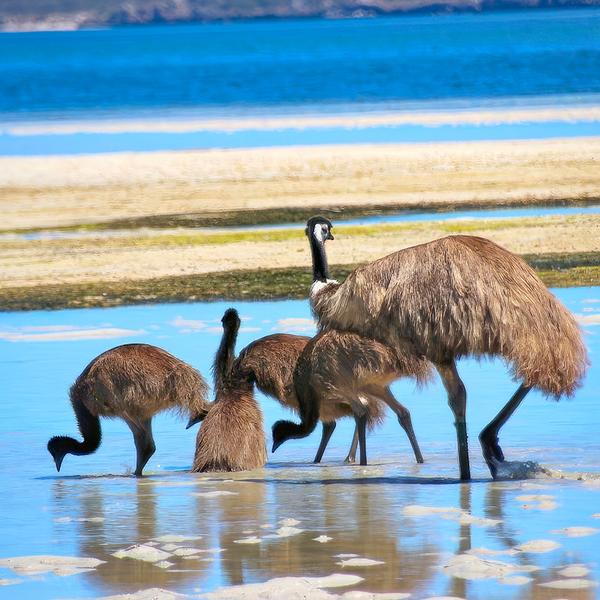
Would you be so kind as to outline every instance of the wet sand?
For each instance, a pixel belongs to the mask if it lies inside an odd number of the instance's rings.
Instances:
[[[25,240],[0,240],[0,278],[4,288],[106,281],[142,280],[176,275],[180,276],[266,268],[275,269],[310,266],[309,248],[302,230],[269,231],[243,234],[216,234],[187,230],[175,230],[168,232],[144,231],[109,237],[99,234],[77,239]],[[335,265],[355,264],[370,261],[393,251],[455,233],[465,233],[487,237],[518,254],[530,254],[600,252],[600,215],[577,215],[573,216],[555,216],[532,219],[481,220],[446,222],[429,222],[367,227],[336,227],[336,240],[328,246],[329,260],[335,274]]]

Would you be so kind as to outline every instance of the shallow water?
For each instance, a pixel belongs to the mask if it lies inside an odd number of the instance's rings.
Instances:
[[[563,216],[574,215],[595,215],[600,214],[600,205],[578,206],[535,206],[514,208],[510,207],[505,208],[439,211],[427,212],[419,212],[407,210],[383,215],[368,215],[346,220],[337,219],[340,226],[368,225],[405,222],[426,222],[486,219],[505,219],[529,217]],[[12,240],[16,239],[29,240],[77,239],[104,237],[117,238],[131,236],[131,230],[79,231],[47,231],[42,230],[31,233],[0,233],[0,240]],[[297,222],[291,223],[281,223],[265,225],[250,225],[221,228],[215,227],[201,228],[202,231],[213,232],[235,232],[253,230],[301,229],[306,226]],[[165,235],[174,230],[161,230]]]
[[[592,585],[600,581],[598,561],[600,514],[599,372],[594,365],[574,400],[554,403],[532,392],[500,436],[508,460],[537,461],[546,471],[537,475],[530,468],[527,479],[491,483],[475,437],[516,387],[500,362],[461,361],[459,368],[469,392],[468,414],[474,482],[463,486],[458,482],[452,419],[439,381],[420,391],[407,381],[394,384],[393,393],[410,408],[426,464],[415,465],[405,437],[392,417],[368,437],[369,467],[342,465],[351,438],[352,422],[340,422],[321,466],[310,465],[320,434],[287,443],[271,456],[266,469],[237,475],[189,475],[196,433],[170,415],[156,417],[154,427],[157,451],[148,464],[147,478],[128,477],[135,460],[130,432],[121,421],[103,421],[103,444],[95,455],[84,457],[67,456],[58,475],[44,445],[51,434],[76,434],[75,421],[67,399],[67,388],[91,358],[115,344],[144,341],[161,346],[197,367],[206,375],[220,336],[220,318],[228,302],[21,313],[0,314],[0,375],[4,384],[4,410],[0,425],[0,488],[5,492],[0,508],[0,558],[36,555],[90,557],[106,561],[91,570],[70,575],[21,573],[0,567],[0,580],[19,580],[0,590],[0,598],[72,598],[95,597],[157,587],[187,594],[200,594],[227,585],[260,582],[282,576],[322,576],[338,573],[359,575],[364,581],[329,592],[338,595],[350,590],[410,592],[415,599],[442,594],[466,598],[594,598],[597,588],[573,590],[541,586],[556,580],[561,585]],[[244,320],[238,346],[276,330],[308,334],[313,327],[306,301],[237,303]],[[592,362],[600,352],[600,288],[557,289],[556,293],[582,321]],[[466,579],[452,575],[454,556],[480,547],[511,552],[477,557],[509,564],[512,568],[486,563],[491,578],[481,578],[481,561],[457,568]],[[132,545],[149,543],[167,554],[167,565],[111,555]],[[266,427],[285,414],[275,402],[261,398]],[[344,565],[340,553],[383,562],[364,566]],[[590,574],[572,578],[560,573],[569,565],[582,565]],[[534,539],[556,542],[549,544],[513,549]],[[333,538],[323,544],[313,539],[323,535]],[[159,538],[165,535],[184,536],[195,539]],[[449,509],[432,512],[415,506]],[[248,538],[258,543],[235,543]]]
[[[13,156],[46,155],[66,155],[113,152],[133,152],[175,150],[191,150],[217,148],[223,149],[331,144],[402,143],[528,139],[545,139],[567,137],[600,136],[600,121],[586,121],[566,122],[554,121],[483,125],[443,125],[435,126],[417,125],[377,126],[360,128],[336,127],[267,130],[257,129],[230,132],[224,131],[199,131],[179,133],[159,133],[155,132],[44,134],[25,136],[0,133],[0,155]]]

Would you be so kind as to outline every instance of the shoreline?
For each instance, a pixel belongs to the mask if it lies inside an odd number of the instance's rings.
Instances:
[[[0,229],[0,235],[24,235],[50,233],[103,232],[144,229],[154,229],[161,230],[195,228],[210,233],[210,229],[275,225],[288,226],[294,223],[302,223],[315,214],[315,208],[289,207],[194,213],[174,213],[125,218],[93,223],[85,223],[61,226],[37,227],[18,229]],[[496,201],[436,201],[417,203],[379,204],[369,204],[335,208],[325,207],[320,209],[320,213],[343,224],[347,221],[363,218],[403,214],[410,215],[425,213],[432,213],[444,215],[467,211],[498,209],[533,208],[588,207],[600,204],[600,194],[594,196],[574,198],[509,198]]]
[[[408,214],[542,206],[586,206],[600,203],[600,138],[455,143],[306,146],[290,148],[118,154],[30,158],[0,158],[0,209],[3,215],[0,243],[0,311],[231,298],[263,298],[306,297],[309,282],[302,279],[310,260],[303,228],[306,218],[318,213],[330,216],[340,237],[331,250],[330,262],[337,278],[337,265],[359,265],[398,250],[448,235],[464,233],[489,238],[517,255],[564,257],[539,270],[548,285],[600,285],[600,215],[595,210],[561,214],[482,217],[463,215],[456,219],[417,218],[400,221],[357,223],[349,220],[404,211]],[[576,261],[586,255],[583,265]]]
[[[230,300],[265,300],[306,299],[311,283],[311,269],[307,266],[275,269],[238,270],[137,280],[99,281],[84,283],[70,283],[4,288],[0,288],[0,312],[6,312],[84,308],[105,308],[129,305]],[[585,287],[600,286],[600,252],[557,253],[521,255],[535,270],[547,287]],[[342,280],[361,263],[349,265],[332,265],[335,276]]]
[[[20,34],[25,33],[93,31],[133,27],[215,25],[226,25],[230,23],[241,23],[314,20],[395,19],[405,17],[430,17],[442,12],[450,15],[509,14],[514,12],[555,11],[577,11],[598,9],[597,3],[583,0],[570,0],[567,4],[551,6],[536,6],[523,0],[515,0],[507,7],[496,4],[491,0],[479,0],[475,3],[469,0],[417,0],[409,4],[397,6],[375,0],[368,4],[354,0],[347,0],[334,6],[318,3],[277,3],[245,8],[220,2],[203,6],[184,2],[177,6],[164,5],[156,0],[144,3],[134,0],[127,8],[118,10],[94,6],[66,11],[52,5],[36,15],[26,11],[10,10],[0,16],[0,33]]]

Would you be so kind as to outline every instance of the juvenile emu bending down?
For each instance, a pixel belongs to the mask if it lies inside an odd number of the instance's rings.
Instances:
[[[154,415],[164,410],[174,410],[190,417],[190,422],[197,422],[206,415],[208,409],[206,381],[194,368],[158,347],[144,344],[128,344],[113,348],[93,359],[79,376],[70,390],[70,398],[83,442],[64,436],[57,436],[50,439],[47,447],[53,457],[58,471],[66,454],[85,455],[95,452],[100,445],[101,439],[100,417],[120,417],[126,422],[133,434],[137,455],[135,475],[141,476],[144,466],[155,451],[151,422]]]
[[[197,434],[196,448],[192,472],[217,471],[232,471],[251,470],[264,466],[267,458],[262,413],[254,397],[252,380],[244,373],[234,368],[234,349],[240,324],[238,313],[233,309],[228,309],[222,318],[223,328],[223,336],[215,358],[213,369],[216,397]]]
[[[294,385],[298,404],[317,411],[316,417],[323,421],[323,438],[317,456],[319,460],[334,428],[336,419],[346,416],[354,416],[356,423],[355,433],[349,457],[354,458],[357,441],[360,448],[360,465],[366,465],[366,429],[382,421],[384,402],[394,411],[412,446],[417,462],[422,463],[423,459],[413,430],[409,411],[395,399],[388,386],[399,377],[414,377],[420,385],[430,378],[432,369],[430,363],[418,355],[409,347],[392,349],[376,341],[349,332],[327,331],[319,334],[308,343],[298,361],[294,376]],[[280,421],[273,426],[273,452],[282,443],[284,436],[295,436],[299,426],[288,421]]]
[[[523,260],[486,239],[470,236],[451,236],[396,252],[355,269],[342,284],[330,280],[325,251],[325,240],[333,239],[330,221],[322,217],[308,219],[306,232],[312,252],[313,280],[310,296],[312,308],[323,330],[352,331],[396,349],[410,341],[416,352],[433,362],[447,390],[449,404],[455,418],[461,480],[470,479],[466,423],[466,391],[456,369],[455,360],[463,356],[500,356],[510,365],[513,376],[522,383],[507,404],[480,434],[484,456],[493,477],[504,457],[498,441],[498,432],[533,386],[552,396],[571,395],[577,387],[586,370],[587,358],[579,329],[573,317],[547,289],[534,272]],[[317,400],[311,396],[301,407],[302,424],[292,431],[281,426],[276,433],[282,442],[291,437],[304,437],[314,429],[319,416]]]
[[[413,375],[421,382],[426,379],[431,369],[427,362],[412,356],[408,359],[398,358],[392,350],[377,342],[351,333],[331,332],[312,340],[308,337],[288,334],[272,334],[254,341],[243,349],[234,363],[233,368],[251,380],[262,393],[277,400],[281,405],[299,413],[299,396],[306,394],[309,387],[317,392],[321,401],[319,416],[322,423],[322,437],[314,462],[320,462],[338,419],[355,415],[353,408],[366,418],[366,426],[373,427],[383,421],[385,403],[394,411],[412,446],[417,462],[422,463],[423,459],[413,429],[409,411],[395,399],[387,386],[393,381],[406,374]],[[354,462],[360,429],[357,425],[346,462]],[[301,365],[300,374],[294,382],[294,374]],[[275,442],[273,451],[278,447]]]

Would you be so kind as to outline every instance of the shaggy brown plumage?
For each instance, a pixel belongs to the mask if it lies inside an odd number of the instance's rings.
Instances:
[[[299,397],[309,385],[319,392],[320,405],[319,418],[323,424],[322,441],[314,461],[320,461],[338,419],[355,415],[352,407],[359,391],[365,404],[361,403],[367,418],[367,427],[371,429],[383,421],[385,414],[385,403],[390,404],[397,415],[411,442],[418,462],[423,460],[412,427],[409,411],[394,399],[387,386],[408,372],[422,382],[432,370],[427,362],[415,358],[397,357],[392,350],[379,343],[351,333],[330,332],[312,340],[308,337],[288,334],[272,334],[254,341],[241,351],[234,364],[234,368],[247,375],[264,394],[277,400],[281,405],[299,413]],[[353,441],[346,461],[353,462],[355,457],[356,441]],[[299,370],[299,374],[294,383],[294,374]]]
[[[366,338],[354,333],[330,330],[319,334],[309,341],[298,360],[294,376],[294,389],[299,407],[310,405],[313,400],[318,403],[318,411],[313,415],[325,423],[334,423],[337,419],[348,416],[365,417],[365,427],[372,428],[384,419],[384,402],[395,412],[401,425],[409,437],[417,462],[424,462],[413,430],[409,411],[395,399],[389,388],[390,384],[401,377],[412,377],[421,385],[431,377],[432,371],[430,363],[415,353],[411,347],[393,349],[372,339]],[[274,450],[278,447],[280,440],[296,432],[297,425],[288,421],[281,421],[273,426]],[[357,429],[349,456],[353,459],[361,425],[357,420]],[[366,451],[361,447],[361,464],[366,464]]]
[[[293,379],[297,361],[310,340],[308,336],[278,333],[265,336],[250,343],[240,352],[238,357],[235,361],[234,368],[252,380],[261,392],[277,401],[283,406],[298,413],[298,402],[295,391]]]
[[[70,398],[84,442],[65,436],[54,437],[48,443],[48,450],[52,455],[59,471],[65,454],[69,453],[79,455],[90,454],[99,447],[101,439],[99,417],[119,417],[125,420],[133,433],[137,454],[136,475],[141,475],[145,464],[155,451],[151,427],[152,417],[158,412],[172,410],[180,414],[189,416],[191,420],[200,420],[206,414],[208,407],[206,382],[197,370],[169,353],[157,347],[145,344],[127,344],[108,350],[92,360],[76,380],[70,390]]]
[[[493,475],[504,456],[498,442],[498,432],[533,386],[552,396],[571,395],[580,383],[588,364],[586,352],[579,329],[573,317],[545,287],[535,273],[523,260],[486,239],[469,236],[451,236],[396,252],[358,268],[341,284],[329,280],[325,248],[326,240],[333,239],[331,222],[323,217],[312,217],[307,223],[306,233],[309,238],[313,261],[312,307],[322,329],[351,331],[393,347],[411,343],[415,351],[434,363],[448,393],[449,404],[455,416],[461,479],[470,479],[466,424],[466,391],[456,369],[455,359],[465,356],[500,356],[506,361],[521,384],[514,396],[480,435],[486,461]],[[313,397],[301,410],[303,435],[308,435],[314,426],[318,403]]]
[[[321,326],[327,329],[349,330],[378,339],[393,346],[408,338],[419,352],[435,363],[445,363],[461,356],[501,356],[509,365],[515,378],[528,387],[537,387],[551,396],[572,395],[580,382],[587,365],[586,352],[576,320],[547,289],[533,270],[523,260],[490,241],[479,237],[457,235],[401,250],[358,268],[341,284],[329,284],[312,297],[312,306]]]
[[[197,434],[196,447],[192,472],[219,471],[237,471],[257,469],[265,465],[267,458],[262,413],[254,397],[252,381],[247,374],[233,368],[234,349],[240,322],[237,312],[233,309],[227,309],[222,320],[224,332],[213,366],[216,399],[212,405]]]

